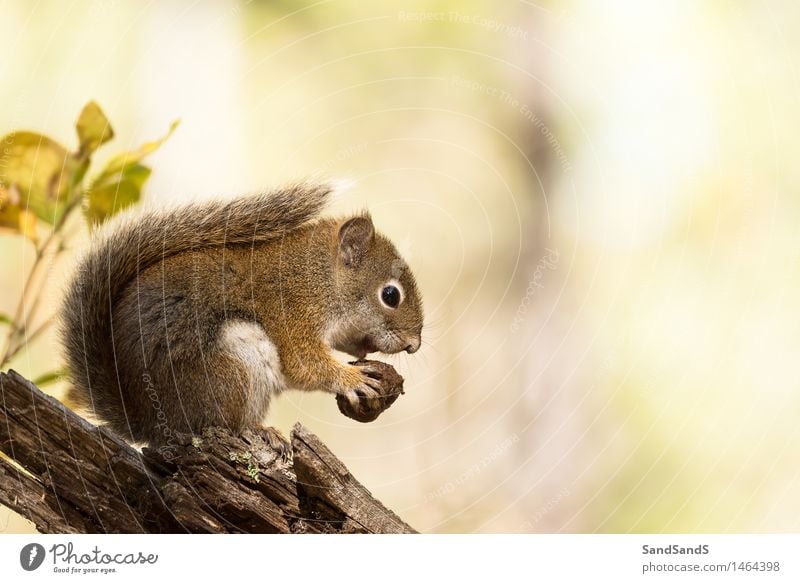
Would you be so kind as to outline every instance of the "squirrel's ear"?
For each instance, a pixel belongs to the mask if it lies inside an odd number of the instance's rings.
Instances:
[[[374,228],[370,215],[360,215],[350,219],[341,225],[338,236],[339,242],[339,255],[343,264],[347,266],[354,267],[358,265],[366,254],[371,246],[374,239]]]

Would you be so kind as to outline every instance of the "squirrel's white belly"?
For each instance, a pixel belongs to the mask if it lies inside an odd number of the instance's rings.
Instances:
[[[240,320],[230,320],[223,325],[220,336],[221,345],[225,351],[229,353],[242,362],[247,372],[251,393],[256,405],[262,405],[265,411],[271,397],[277,394],[287,387],[287,382],[283,374],[278,351],[274,343],[270,340],[262,326],[256,322]]]

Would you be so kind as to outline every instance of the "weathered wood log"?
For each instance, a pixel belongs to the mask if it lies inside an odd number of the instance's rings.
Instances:
[[[278,533],[354,533],[415,532],[411,527],[377,501],[317,437],[297,423],[289,444],[274,428],[234,435],[221,428],[208,428],[201,436],[177,435],[174,443],[159,449],[145,448],[140,452],[105,428],[92,425],[14,371],[0,374],[0,502],[32,521],[38,530],[45,533],[180,532],[220,533],[237,532]]]

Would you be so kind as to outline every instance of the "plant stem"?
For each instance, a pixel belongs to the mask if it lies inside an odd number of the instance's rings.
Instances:
[[[45,270],[42,283],[33,297],[33,301],[25,317],[25,329],[35,317],[40,303],[44,294],[45,289],[47,285],[47,278],[56,262],[58,256],[62,253],[63,249],[60,244],[53,253]],[[31,337],[29,337],[25,340],[30,343]]]
[[[80,203],[82,196],[76,196],[66,207],[62,216],[52,229],[41,245],[36,247],[34,262],[24,284],[22,293],[6,338],[2,359],[0,359],[0,368],[5,367],[8,363],[19,351],[23,347],[40,335],[49,326],[50,320],[39,327],[29,337],[26,333],[28,322],[33,318],[38,308],[43,289],[39,289],[26,313],[26,299],[30,295],[32,286],[37,274],[44,263],[43,259],[52,243],[57,240],[60,232],[66,221],[73,211]],[[49,274],[60,250],[57,250],[46,270],[45,275]]]
[[[25,342],[19,342],[14,347],[9,349],[8,354],[4,357],[6,361],[10,361],[22,348],[32,342],[52,325],[53,321],[51,320],[47,320],[29,334],[25,334]]]
[[[10,359],[10,354],[13,348],[14,340],[19,334],[24,325],[20,323],[24,310],[25,304],[25,299],[28,294],[33,281],[41,263],[41,261],[46,245],[41,247],[37,247],[34,262],[23,287],[23,290],[6,337],[4,350],[2,360],[0,360],[0,367],[5,366]],[[49,237],[45,243],[49,242]]]

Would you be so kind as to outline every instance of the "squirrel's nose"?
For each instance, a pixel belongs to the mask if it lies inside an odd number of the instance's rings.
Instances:
[[[405,351],[410,354],[416,352],[420,348],[421,340],[419,336],[417,336],[412,338],[410,343],[406,346]]]

